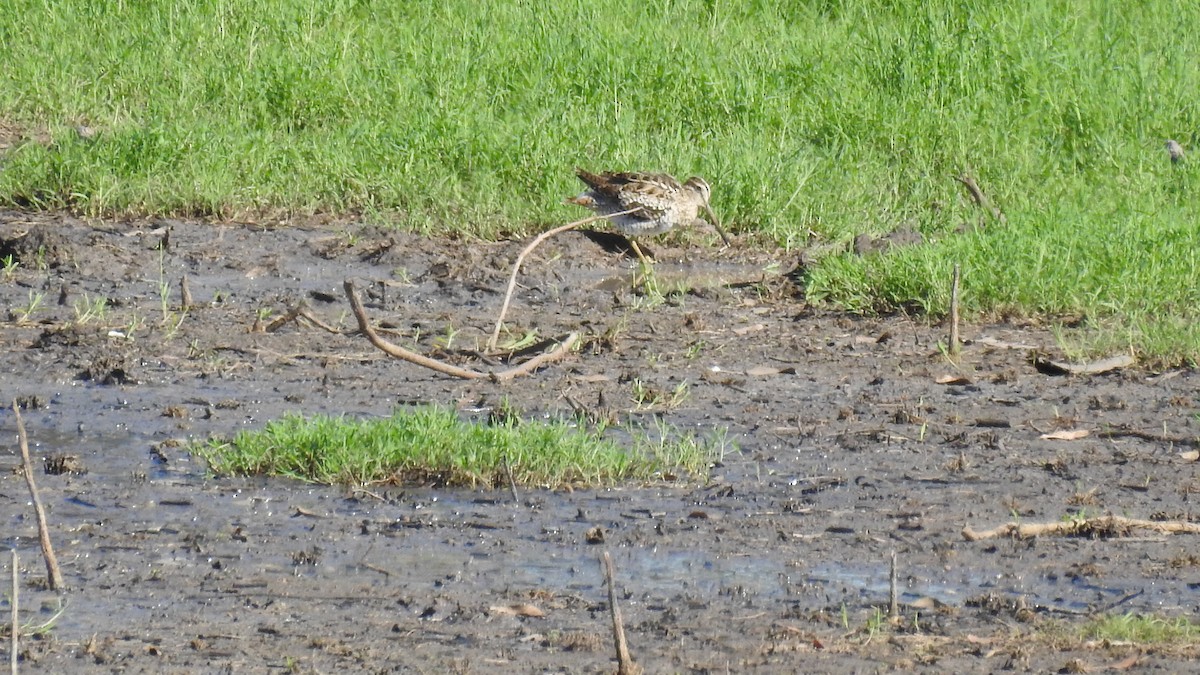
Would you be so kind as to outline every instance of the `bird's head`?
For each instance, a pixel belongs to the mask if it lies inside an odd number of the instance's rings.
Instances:
[[[684,188],[689,190],[695,194],[700,201],[700,205],[708,215],[711,223],[716,230],[726,246],[730,245],[729,239],[725,234],[709,204],[711,193],[711,188],[706,180],[698,176],[694,176],[687,179],[684,184]]]
[[[704,205],[708,205],[711,195],[711,188],[705,179],[697,176],[694,176],[687,179],[684,184],[684,187],[690,190],[698,196]]]

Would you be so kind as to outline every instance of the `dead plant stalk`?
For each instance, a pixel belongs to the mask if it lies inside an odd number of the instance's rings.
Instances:
[[[18,671],[19,632],[19,581],[18,552],[15,548],[11,550],[11,618],[11,636],[10,669],[12,675],[17,675]]]
[[[629,653],[621,614],[617,599],[614,568],[609,552],[604,550],[602,558],[609,597],[614,642],[616,648],[618,663],[618,675],[640,675],[643,671],[633,660]]]
[[[1121,533],[1137,529],[1143,529],[1162,534],[1200,534],[1200,524],[1187,522],[1171,521],[1154,521],[1129,518],[1113,515],[1107,515],[1094,518],[1046,523],[1008,523],[989,530],[977,531],[968,526],[964,528],[961,534],[968,542],[1000,537],[1012,537],[1024,539],[1040,536],[1056,535],[1067,536],[1085,533],[1113,533],[1114,537]]]
[[[519,376],[531,373],[542,365],[562,359],[571,349],[579,338],[579,332],[571,332],[556,349],[539,355],[515,367],[499,372],[488,373],[459,367],[436,360],[400,347],[382,338],[372,327],[352,281],[348,279],[344,283],[344,289],[361,331],[373,345],[393,357],[448,375],[464,379],[476,379],[489,378],[495,381],[507,381]]]
[[[951,288],[950,309],[949,353],[952,358],[957,359],[961,352],[961,340],[959,326],[960,317],[959,298],[961,267],[956,263],[953,268]]]
[[[525,247],[518,256],[511,273],[506,292],[492,335],[487,344],[487,351],[492,353],[496,350],[499,337],[503,325],[503,321],[509,307],[516,283],[516,279],[524,259],[539,245],[545,240],[552,236],[598,220],[608,219],[632,213],[640,209],[632,209],[611,214],[594,216],[560,226],[539,234],[530,244]]]
[[[34,472],[30,456],[27,434],[23,422],[18,402],[14,399],[12,403],[12,408],[14,412],[18,433],[19,444],[22,455],[24,474],[34,507],[36,516],[40,543],[48,574],[48,582],[51,590],[62,591],[65,586],[53,549],[49,535],[45,510],[41,502],[33,476]]]

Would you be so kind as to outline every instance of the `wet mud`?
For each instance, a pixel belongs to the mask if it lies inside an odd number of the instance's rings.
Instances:
[[[512,262],[525,243],[432,239],[351,222],[296,221],[276,226],[178,221],[85,221],[65,215],[0,212],[0,258],[12,257],[0,280],[0,392],[21,402],[55,546],[69,588],[54,626],[22,642],[25,672],[612,672],[616,667],[600,553],[611,551],[630,649],[648,672],[1032,672],[1076,668],[1187,668],[1195,649],[1085,642],[1076,633],[1094,613],[1139,612],[1198,618],[1197,536],[1134,531],[1116,536],[965,539],[962,530],[1115,515],[1194,523],[1198,374],[1125,368],[1092,376],[1049,375],[1034,368],[1032,353],[1058,355],[1051,331],[1028,324],[969,325],[959,364],[944,354],[945,327],[903,317],[865,318],[806,306],[796,254],[716,249],[705,235],[669,235],[653,243],[662,299],[631,290],[636,263],[611,235],[570,232],[551,239],[526,262],[503,337],[585,335],[580,351],[512,383],[455,379],[386,356],[356,334],[341,283],[355,279],[373,321],[394,341],[450,362],[489,370],[477,357],[491,333]],[[731,447],[704,484],[628,485],[606,489],[471,490],[417,485],[349,487],[312,486],[282,479],[210,477],[187,444],[259,426],[288,412],[376,416],[419,403],[439,403],[481,419],[503,404],[530,418],[580,415],[704,434],[727,428]],[[5,410],[0,500],[5,545],[21,552],[21,619],[30,628],[55,616],[61,597],[46,589],[34,518],[19,464],[13,412]],[[888,619],[890,560],[896,552],[900,618]],[[272,323],[300,303],[338,334],[301,319]]]

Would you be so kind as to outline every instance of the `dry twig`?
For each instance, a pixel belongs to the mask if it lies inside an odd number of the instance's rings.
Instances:
[[[1067,362],[1053,360],[1043,355],[1039,355],[1034,358],[1034,368],[1046,375],[1086,375],[1099,374],[1134,365],[1137,360],[1130,354],[1119,354],[1115,356],[1082,364],[1074,364]]]
[[[34,479],[34,471],[30,457],[27,434],[23,422],[18,403],[14,398],[12,408],[15,414],[20,449],[22,455],[24,474],[30,492],[36,515],[40,543],[48,574],[49,587],[53,590],[60,591],[64,589],[65,585],[53,549],[49,535],[45,511],[40,499]]]
[[[256,321],[255,326],[250,332],[275,332],[287,324],[300,318],[304,318],[317,327],[334,334],[340,335],[348,332],[330,325],[312,312],[305,301],[301,300],[282,315],[274,319],[270,323],[263,325],[260,321]]]
[[[504,318],[507,312],[515,288],[517,275],[524,260],[533,250],[545,240],[552,236],[598,220],[608,219],[635,212],[639,210],[635,208],[617,213],[605,215],[594,216],[554,228],[538,235],[518,256],[511,273],[504,300],[492,335],[487,344],[487,350],[492,353],[496,349]]]
[[[892,620],[897,619],[899,615],[898,595],[898,584],[897,555],[896,551],[892,549],[890,557],[890,592],[889,615]]]
[[[968,526],[963,529],[962,536],[969,541],[1010,536],[1020,538],[1029,538],[1046,535],[1079,536],[1083,535],[1116,537],[1125,535],[1132,529],[1144,529],[1164,534],[1200,534],[1200,524],[1174,521],[1153,521],[1109,515],[1093,518],[1047,523],[1008,523],[992,529],[978,532]]]
[[[1190,437],[1174,436],[1148,432],[1121,427],[1098,431],[1095,435],[1098,438],[1136,438],[1144,441],[1161,443],[1169,445],[1196,446],[1200,445],[1200,439]]]
[[[610,605],[610,611],[613,627],[613,637],[617,652],[618,666],[618,675],[641,675],[642,669],[632,659],[628,650],[624,628],[615,590],[614,569],[609,551],[604,551],[602,559],[604,567]]]
[[[507,479],[508,485],[515,504],[519,505],[520,501],[515,481],[512,473],[507,454],[502,456],[502,466]]]
[[[250,332],[274,332],[286,324],[296,319],[300,314],[300,305],[291,308],[283,315],[273,320],[268,324],[262,326],[260,321],[256,321],[255,328]]]
[[[188,277],[183,275],[180,282],[181,300],[181,311],[186,311],[190,309],[194,306],[194,301],[191,292]]]
[[[12,576],[11,599],[11,627],[10,670],[12,675],[17,675],[18,671],[19,629],[19,588],[18,553],[14,547],[11,551]]]
[[[949,353],[952,358],[957,359],[961,351],[961,342],[959,328],[960,313],[959,310],[959,295],[961,272],[960,265],[956,263],[953,268],[952,279],[950,305],[950,316]]]
[[[312,323],[316,326],[328,332],[339,335],[347,332],[326,323],[318,317],[308,308],[306,304],[301,303],[297,309],[298,316],[302,317]]]
[[[519,376],[528,374],[545,364],[562,359],[572,348],[579,338],[579,332],[570,333],[557,348],[552,351],[541,354],[520,365],[503,371],[489,373],[463,368],[432,359],[400,347],[382,338],[371,326],[369,320],[358,296],[353,282],[348,279],[344,283],[344,289],[361,331],[372,344],[389,355],[444,374],[464,379],[476,379],[489,378],[495,381],[507,381]]]

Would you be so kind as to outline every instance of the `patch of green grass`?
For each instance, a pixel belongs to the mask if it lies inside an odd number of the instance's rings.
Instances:
[[[0,204],[108,212],[168,212],[222,215],[276,209],[365,213],[412,229],[493,237],[520,234],[586,215],[559,202],[578,190],[573,165],[703,174],[714,187],[714,206],[729,229],[792,251],[815,240],[836,250],[857,236],[911,228],[928,243],[901,252],[862,259],[837,253],[811,268],[810,295],[851,309],[945,311],[951,265],[963,264],[963,299],[968,313],[1083,318],[1083,330],[1064,338],[1079,353],[1129,348],[1154,361],[1200,361],[1197,183],[1200,179],[1200,68],[1200,5],[1193,3],[1004,3],[981,0],[780,2],[705,0],[521,3],[240,0],[161,3],[14,0],[0,4],[0,129],[24,129],[32,139],[4,153]],[[982,215],[953,177],[965,172],[973,176],[1007,221],[967,234],[957,233]],[[1169,137],[1194,154],[1173,165],[1162,146]]]
[[[289,416],[269,423],[261,430],[240,432],[232,441],[213,440],[196,449],[216,474],[275,475],[324,484],[359,484],[413,482],[492,487],[507,484],[508,472],[517,484],[556,487],[569,484],[608,485],[623,481],[671,480],[680,475],[703,477],[725,448],[723,436],[707,443],[689,435],[673,434],[663,426],[654,433],[630,432],[628,449],[620,446],[601,430],[582,430],[564,422],[508,422],[490,425],[464,422],[454,411],[436,407],[397,410],[390,418],[370,419]]]
[[[1082,629],[1085,639],[1096,639],[1144,644],[1155,644],[1191,642],[1200,636],[1200,625],[1185,617],[1171,619],[1128,613],[1099,618],[1088,623]]]
[[[1063,204],[1024,220],[947,237],[926,245],[907,248],[885,255],[860,258],[847,255],[830,258],[809,277],[810,300],[829,300],[857,310],[907,310],[938,315],[948,311],[953,264],[962,264],[961,302],[966,313],[1067,318],[1078,327],[1062,331],[1060,339],[1074,355],[1131,351],[1150,361],[1194,364],[1200,360],[1200,231],[1193,222],[1197,214],[1190,208],[1165,208],[1155,213],[1134,213],[1132,204],[1110,199],[1104,222],[1083,228],[1096,204],[1069,206]]]

